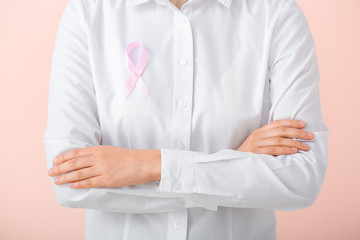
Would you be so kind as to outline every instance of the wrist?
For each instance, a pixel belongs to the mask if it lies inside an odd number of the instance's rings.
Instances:
[[[146,174],[149,181],[156,180],[161,180],[161,153],[160,149],[145,149],[143,153],[144,153],[144,160],[146,161],[145,166],[146,164]]]

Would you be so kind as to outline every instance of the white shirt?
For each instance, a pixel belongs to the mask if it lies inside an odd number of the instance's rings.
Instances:
[[[191,0],[178,9],[168,0],[70,0],[61,18],[52,60],[47,126],[44,139],[48,169],[53,166],[52,158],[73,149],[103,144],[129,148],[161,150],[161,180],[139,185],[111,188],[72,189],[67,184],[57,185],[51,180],[59,205],[73,208],[86,208],[85,240],[141,240],[145,239],[190,240],[256,240],[277,240],[275,210],[287,211],[309,207],[317,199],[326,171],[328,158],[327,147],[329,130],[323,121],[319,93],[319,73],[314,41],[305,16],[295,0]],[[311,149],[293,154],[276,156],[237,151],[242,142],[255,130],[274,120],[287,118],[303,120],[308,124],[303,129],[314,133],[315,137],[307,142]],[[148,89],[148,96],[144,99],[140,79],[126,100],[122,91],[130,76],[126,62],[126,46],[133,41],[143,44],[148,54],[147,65],[141,76]]]

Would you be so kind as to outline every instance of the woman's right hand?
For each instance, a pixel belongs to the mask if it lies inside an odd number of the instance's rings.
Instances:
[[[275,156],[275,155],[290,154],[296,153],[298,150],[308,150],[309,146],[306,144],[290,138],[310,140],[314,137],[313,133],[307,131],[302,129],[306,124],[305,122],[293,119],[278,119],[267,124],[262,127],[255,130],[247,138],[240,146],[237,150],[245,152],[251,152],[259,154],[267,154]]]

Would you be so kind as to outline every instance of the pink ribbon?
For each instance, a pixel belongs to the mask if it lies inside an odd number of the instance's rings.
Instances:
[[[123,89],[123,93],[125,97],[126,100],[135,86],[136,85],[139,87],[145,99],[147,98],[149,90],[145,82],[141,76],[144,70],[147,65],[147,52],[145,48],[141,43],[135,41],[130,43],[129,43],[126,48],[126,63],[127,69],[130,74],[130,76]],[[129,55],[131,51],[138,47],[140,47],[142,51],[140,56],[136,64],[132,62]]]

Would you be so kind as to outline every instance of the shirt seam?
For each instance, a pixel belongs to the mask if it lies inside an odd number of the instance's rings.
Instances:
[[[280,10],[274,25],[274,28],[272,33],[271,36],[269,43],[270,49],[270,53],[271,53],[269,58],[268,59],[268,70],[270,71],[271,68],[270,63],[274,61],[273,56],[273,50],[272,52],[273,47],[271,47],[273,44],[273,38],[276,34],[278,30],[279,26],[280,23],[279,23],[285,13],[285,6],[286,8],[289,3],[295,0],[287,0],[282,6]],[[271,60],[270,58],[271,56]]]

